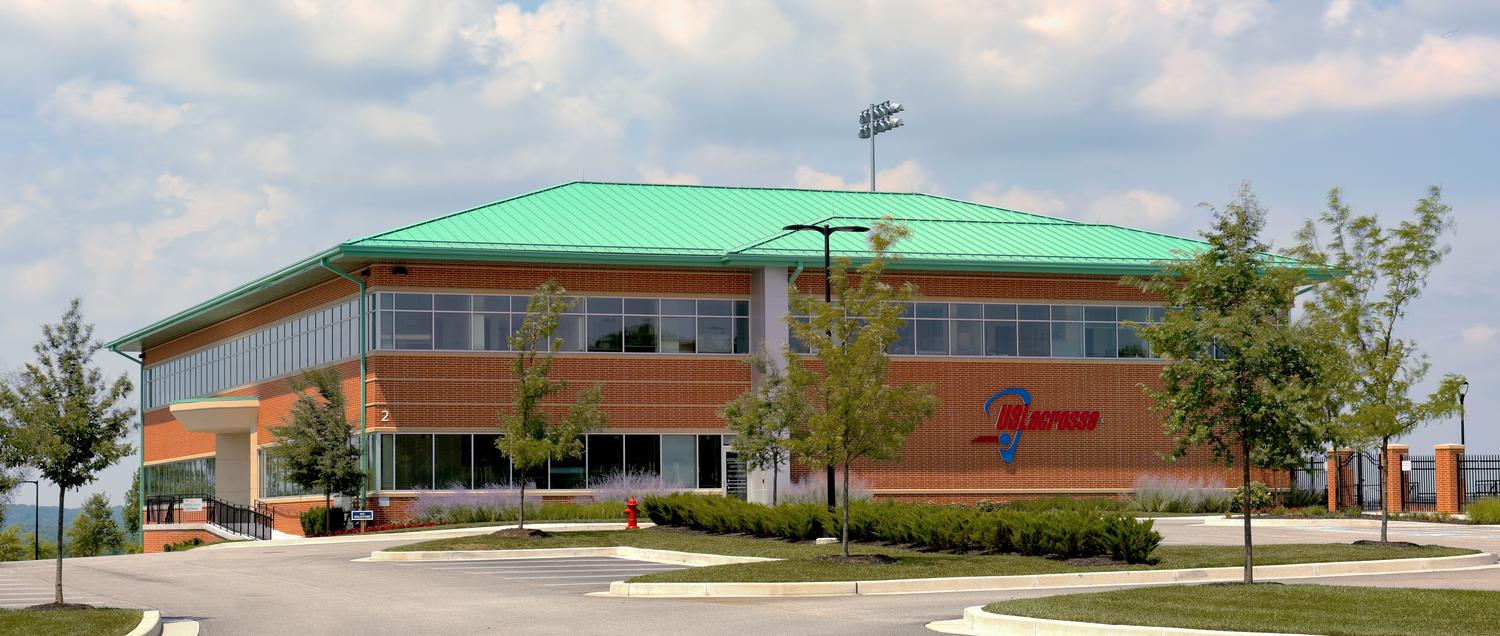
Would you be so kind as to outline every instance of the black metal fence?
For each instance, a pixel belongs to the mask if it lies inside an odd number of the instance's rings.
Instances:
[[[1315,505],[1326,506],[1327,500],[1327,482],[1326,459],[1322,455],[1308,457],[1305,464],[1290,469],[1289,489],[1281,494],[1282,504],[1291,507]]]
[[[1402,509],[1414,511],[1435,511],[1437,506],[1436,461],[1433,455],[1424,456],[1402,455],[1403,469],[1409,464],[1410,470],[1402,470]]]
[[[1336,482],[1336,504],[1339,509],[1355,507],[1365,510],[1377,511],[1381,509],[1383,500],[1380,472],[1381,467],[1377,453],[1359,451],[1341,459],[1334,469],[1340,471]]]
[[[1479,499],[1489,497],[1500,497],[1500,455],[1461,455],[1459,459],[1459,469],[1460,491],[1462,492],[1464,505]]]
[[[273,521],[269,515],[257,509],[228,503],[211,496],[194,494],[148,496],[146,500],[146,524],[163,524],[195,522],[210,523],[239,534],[263,540],[271,538]],[[199,499],[202,503],[201,511],[184,511],[183,503],[187,499]]]

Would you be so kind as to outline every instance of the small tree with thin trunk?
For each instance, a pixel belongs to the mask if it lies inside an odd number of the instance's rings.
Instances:
[[[130,489],[125,493],[125,503],[122,509],[122,516],[126,533],[131,536],[138,536],[141,531],[143,512],[140,499],[140,481],[141,473],[140,469],[136,469],[133,473]]]
[[[364,476],[359,462],[359,449],[351,443],[340,376],[334,367],[309,370],[291,380],[291,388],[298,396],[287,425],[276,430],[277,443],[267,448],[268,455],[275,459],[288,480],[325,494],[325,532],[332,533],[332,494],[347,494],[358,488]]]
[[[790,390],[785,374],[777,369],[764,351],[759,351],[750,361],[760,377],[758,384],[737,397],[720,410],[719,416],[727,422],[728,428],[735,435],[732,447],[750,468],[769,471],[771,475],[771,505],[778,504],[778,478],[781,466],[789,463],[792,453],[786,442],[806,416],[809,409],[806,392]]]
[[[76,556],[93,556],[116,553],[124,547],[124,534],[116,520],[108,496],[103,493],[94,493],[86,501],[81,512],[74,520],[67,533],[70,544],[70,553]]]
[[[1434,185],[1415,207],[1412,218],[1385,229],[1374,215],[1354,215],[1336,187],[1329,192],[1326,210],[1319,219],[1328,230],[1329,243],[1320,245],[1318,223],[1308,220],[1298,236],[1299,244],[1293,253],[1304,260],[1326,264],[1344,273],[1341,277],[1322,286],[1305,307],[1304,320],[1334,342],[1349,373],[1345,389],[1328,398],[1328,411],[1334,415],[1336,436],[1356,445],[1380,447],[1380,491],[1385,494],[1386,465],[1390,440],[1410,433],[1418,426],[1458,411],[1457,392],[1464,377],[1448,373],[1433,392],[1420,402],[1409,397],[1414,386],[1424,381],[1430,365],[1415,341],[1398,336],[1400,323],[1413,303],[1420,297],[1428,278],[1448,250],[1440,238],[1454,227],[1451,208],[1441,202],[1441,191]],[[1387,541],[1388,505],[1382,505],[1381,542]]]
[[[124,374],[108,382],[98,368],[90,366],[93,356],[104,346],[93,338],[94,326],[85,322],[76,298],[59,323],[42,325],[43,339],[33,347],[37,358],[8,382],[0,385],[0,458],[9,467],[29,467],[58,487],[57,549],[54,604],[65,604],[62,585],[65,493],[92,482],[100,471],[132,452],[132,446],[123,440],[132,428],[135,409],[121,405],[133,386]]]
[[[564,288],[550,280],[538,287],[528,303],[526,318],[521,326],[508,340],[511,348],[515,353],[510,366],[516,382],[511,413],[500,413],[499,436],[495,443],[498,449],[510,458],[514,471],[519,474],[520,504],[517,526],[524,529],[526,474],[550,461],[579,457],[584,451],[583,435],[604,425],[605,417],[599,406],[602,400],[602,387],[598,385],[580,392],[567,415],[555,422],[543,407],[546,400],[568,388],[566,382],[551,379],[550,374],[554,353],[563,341],[555,336],[562,314],[568,306]]]
[[[888,385],[886,379],[890,358],[886,348],[898,339],[903,323],[904,303],[913,301],[918,290],[909,283],[897,288],[879,280],[892,258],[888,254],[891,245],[907,235],[906,228],[884,221],[876,223],[868,238],[872,256],[851,275],[852,262],[847,256],[837,260],[829,273],[833,291],[832,303],[793,292],[791,303],[792,314],[809,317],[807,321],[790,320],[792,335],[807,346],[819,368],[810,368],[798,354],[787,351],[787,389],[803,396],[816,396],[806,414],[804,426],[797,427],[788,445],[813,468],[839,467],[843,470],[842,539],[843,556],[849,556],[849,489],[851,464],[862,458],[881,460],[896,459],[908,434],[934,414],[939,403],[928,385]]]
[[[1252,465],[1279,466],[1318,444],[1315,428],[1308,425],[1301,406],[1320,380],[1303,331],[1287,323],[1297,284],[1305,282],[1303,269],[1266,255],[1269,247],[1258,239],[1265,217],[1259,202],[1246,185],[1238,199],[1221,211],[1215,210],[1213,228],[1201,235],[1208,244],[1203,250],[1163,264],[1159,273],[1148,280],[1125,279],[1150,295],[1164,299],[1170,309],[1162,322],[1138,327],[1141,336],[1167,363],[1160,376],[1161,388],[1142,386],[1155,403],[1153,410],[1163,414],[1166,432],[1175,442],[1173,457],[1181,457],[1194,447],[1208,446],[1216,459],[1227,465],[1240,464],[1243,492],[1244,583],[1253,583],[1253,568],[1250,489]]]

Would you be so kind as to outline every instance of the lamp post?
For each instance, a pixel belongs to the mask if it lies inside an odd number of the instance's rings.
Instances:
[[[40,542],[39,531],[39,480],[20,480],[16,483],[31,483],[34,487],[34,508],[33,512],[34,524],[33,540],[34,554],[34,560],[39,560],[39,546]]]
[[[1469,387],[1469,382],[1465,380],[1458,386],[1458,400],[1460,408],[1460,422],[1461,444],[1465,444],[1465,399],[1467,391]]]
[[[868,232],[870,228],[861,226],[799,225],[786,225],[782,230],[789,231],[814,231],[820,233],[823,238],[824,264],[823,272],[825,293],[824,297],[825,303],[831,303],[831,278],[829,274],[831,267],[831,234],[838,232]],[[836,481],[834,468],[831,461],[826,471],[827,483],[827,505],[830,511],[836,508]],[[872,165],[872,192],[873,190],[873,163]]]
[[[860,128],[858,133],[859,139],[870,139],[870,191],[875,192],[875,136],[882,133],[904,125],[903,121],[893,115],[905,109],[900,103],[887,100],[879,104],[872,104],[860,113],[859,118]]]

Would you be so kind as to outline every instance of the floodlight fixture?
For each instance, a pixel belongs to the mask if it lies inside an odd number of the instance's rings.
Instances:
[[[870,170],[870,191],[875,192],[875,158],[874,137],[879,134],[887,132],[904,125],[904,121],[894,114],[904,111],[904,106],[898,102],[886,101],[876,104],[872,104],[860,113],[858,119],[861,125],[858,131],[858,138],[870,140],[871,165]]]

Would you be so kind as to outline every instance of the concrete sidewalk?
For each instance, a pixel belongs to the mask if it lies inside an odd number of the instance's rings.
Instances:
[[[438,539],[485,535],[501,530],[519,527],[515,524],[496,524],[458,528],[341,535],[337,536],[264,540],[260,541],[240,541],[217,543],[202,547],[197,550],[217,550],[358,543],[403,541],[401,542],[417,542]],[[553,532],[605,531],[625,529],[626,522],[586,523],[559,522],[555,523],[528,523],[526,527]],[[639,523],[640,528],[655,527],[650,523]]]

